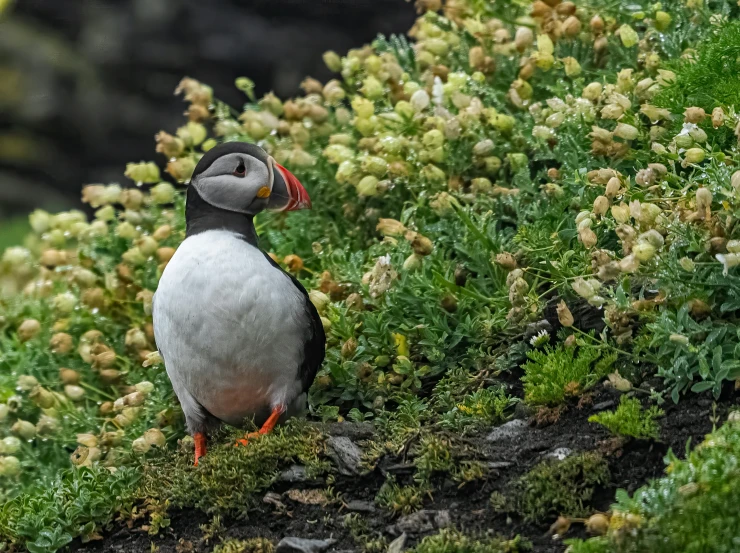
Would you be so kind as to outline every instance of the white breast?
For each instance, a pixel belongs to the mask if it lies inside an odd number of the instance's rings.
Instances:
[[[231,424],[239,424],[246,418],[281,404],[288,405],[302,393],[297,376],[308,324],[304,297],[287,276],[268,262],[263,253],[231,232],[213,230],[187,238],[181,245],[165,269],[156,292],[153,317],[157,344],[164,357],[168,374],[179,398],[185,390],[214,416]]]

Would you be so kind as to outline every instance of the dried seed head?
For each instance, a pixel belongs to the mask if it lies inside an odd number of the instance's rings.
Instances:
[[[606,214],[609,208],[609,200],[607,196],[601,195],[596,198],[593,205],[593,213],[598,216],[602,216]]]
[[[567,305],[563,300],[557,305],[557,313],[558,319],[561,325],[565,327],[569,327],[573,326],[574,322],[573,316]]]
[[[357,340],[353,338],[349,338],[342,346],[341,351],[341,356],[345,359],[350,359],[354,354],[358,346]]]
[[[585,525],[588,532],[590,534],[598,536],[602,536],[606,534],[609,528],[609,518],[605,515],[600,513],[590,516],[586,521]]]
[[[52,352],[58,354],[66,354],[70,352],[74,348],[73,337],[69,334],[60,332],[53,335],[50,340],[50,348]]]
[[[603,32],[605,27],[605,24],[603,19],[600,15],[596,14],[591,19],[589,23],[590,28],[595,34],[599,34]]]
[[[316,290],[312,290],[309,294],[309,299],[320,314],[324,313],[330,302],[330,298],[324,293],[320,291]]]
[[[162,431],[156,428],[150,428],[144,433],[143,438],[150,446],[161,448],[166,445],[166,438]]]
[[[22,343],[28,341],[34,337],[40,332],[41,328],[39,321],[32,319],[25,319],[18,328],[17,333],[19,338]]]
[[[706,116],[706,112],[703,108],[695,107],[690,107],[685,109],[684,116],[684,121],[688,123],[692,123],[696,124],[700,123],[704,120]]]
[[[581,30],[581,23],[579,19],[574,15],[570,15],[563,23],[561,29],[562,33],[567,37],[572,38],[577,37]]]
[[[725,115],[723,109],[720,107],[715,107],[711,115],[712,124],[715,129],[723,125],[725,120]]]
[[[495,263],[508,271],[512,271],[518,267],[517,261],[511,253],[506,252],[502,252],[495,256]]]
[[[59,375],[60,381],[64,384],[75,384],[79,383],[80,379],[80,375],[77,371],[67,368],[59,368]]]

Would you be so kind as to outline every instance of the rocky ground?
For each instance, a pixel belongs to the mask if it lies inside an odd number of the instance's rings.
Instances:
[[[619,399],[613,392],[604,391],[562,412],[558,421],[536,420],[519,411],[519,418],[463,439],[489,468],[486,478],[461,486],[443,477],[435,479],[433,493],[424,500],[423,510],[404,516],[395,516],[377,506],[374,500],[387,475],[392,474],[401,482],[414,472],[407,456],[411,442],[396,456],[384,456],[370,473],[360,467],[363,444],[374,436],[372,424],[343,422],[321,427],[328,436],[327,450],[340,474],[332,484],[337,500],[328,505],[312,505],[309,490],[326,488],[326,480],[308,480],[303,467],[297,466],[281,474],[275,486],[264,496],[261,506],[250,513],[247,520],[222,519],[222,529],[217,538],[205,540],[203,526],[212,523],[211,517],[201,512],[175,511],[171,512],[171,527],[152,537],[140,526],[115,525],[105,533],[102,540],[73,547],[78,553],[111,552],[150,552],[154,544],[161,553],[210,552],[219,539],[266,537],[278,546],[278,553],[341,552],[363,552],[345,521],[347,514],[356,514],[364,520],[370,533],[383,535],[389,542],[411,547],[423,537],[445,526],[452,526],[472,534],[497,533],[511,538],[519,534],[531,541],[537,553],[563,552],[566,546],[559,540],[554,540],[547,530],[555,515],[534,523],[526,523],[515,513],[501,513],[492,508],[490,500],[492,492],[507,493],[512,484],[539,462],[549,458],[557,462],[584,451],[598,451],[608,459],[611,476],[609,484],[596,489],[590,506],[594,512],[607,511],[618,488],[633,491],[665,470],[664,457],[670,448],[682,458],[688,439],[695,443],[713,429],[713,420],[726,415],[729,404],[715,405],[711,398],[687,397],[679,407],[667,406],[661,424],[660,442],[624,441],[612,438],[601,426],[588,423],[587,418],[595,412],[614,408]],[[585,536],[582,525],[574,524],[565,538]]]

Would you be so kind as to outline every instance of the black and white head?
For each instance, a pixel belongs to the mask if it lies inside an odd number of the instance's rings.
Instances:
[[[202,157],[196,166],[189,185],[204,202],[220,210],[252,216],[264,210],[281,211],[289,211],[311,208],[311,202],[307,192],[295,176],[279,164],[261,148],[253,144],[238,142],[229,142],[215,146]]]

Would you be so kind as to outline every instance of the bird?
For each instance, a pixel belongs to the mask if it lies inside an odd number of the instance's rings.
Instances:
[[[292,211],[311,208],[310,196],[298,179],[257,145],[239,142],[225,142],[207,151],[197,163],[186,191],[186,233],[184,239],[163,271],[153,299],[152,311],[155,340],[169,378],[183,411],[187,429],[195,442],[195,466],[207,452],[207,434],[224,423],[239,427],[251,418],[260,427],[259,432],[246,434],[237,444],[247,445],[250,440],[270,432],[287,418],[304,414],[307,406],[307,393],[325,357],[325,335],[321,319],[305,288],[259,247],[253,218],[262,211]]]

